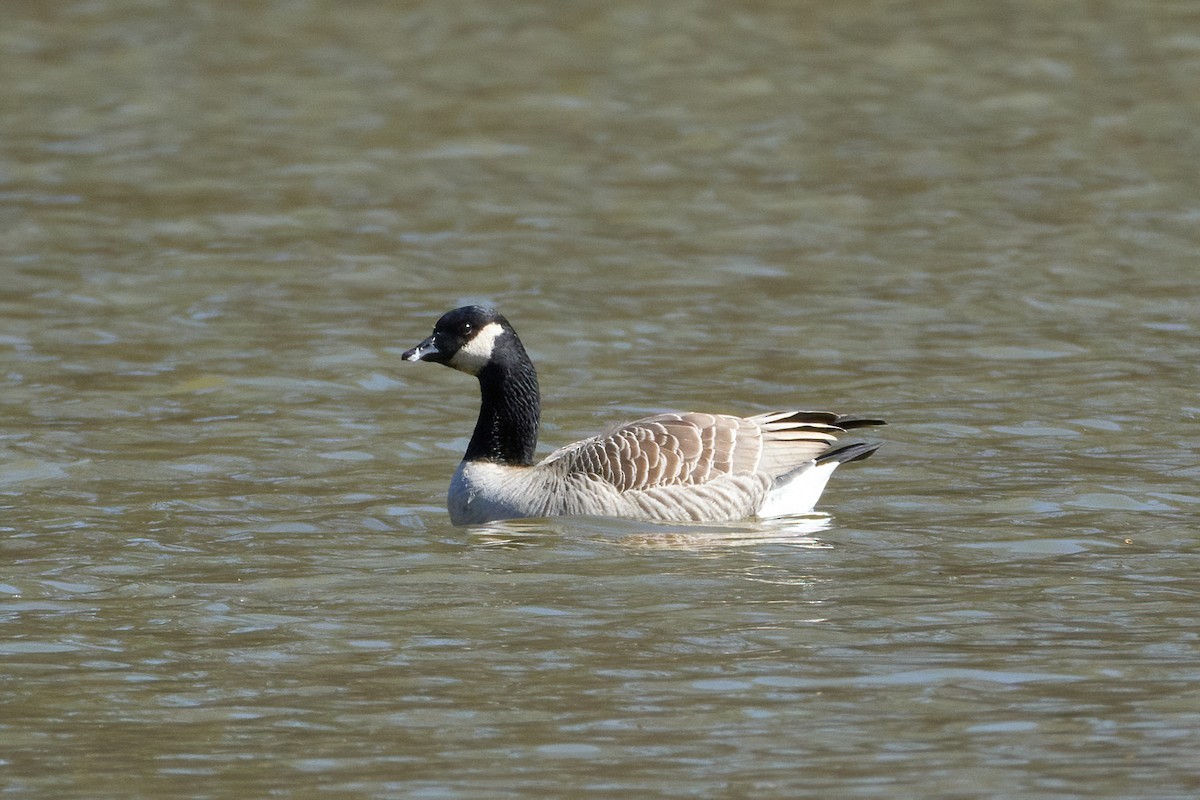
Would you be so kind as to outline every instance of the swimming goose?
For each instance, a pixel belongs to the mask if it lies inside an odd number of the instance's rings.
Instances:
[[[541,405],[536,371],[512,325],[491,307],[467,306],[445,313],[435,325],[431,335],[401,356],[406,361],[428,361],[443,364],[479,378],[482,408],[467,450],[452,479],[448,495],[448,509],[454,525],[476,524],[503,519],[573,515],[612,516],[656,521],[709,522],[792,515],[811,511],[837,465],[869,457],[881,444],[858,442],[835,446],[836,436],[850,429],[884,424],[882,420],[852,418],[828,412],[788,411],[761,414],[745,418],[711,413],[665,413],[629,422],[557,450],[534,464]]]

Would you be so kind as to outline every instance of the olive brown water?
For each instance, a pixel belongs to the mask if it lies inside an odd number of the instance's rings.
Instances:
[[[1194,797],[1200,784],[1200,585],[1197,578],[1200,321],[1200,8],[1188,3],[1080,2],[416,3],[411,2],[5,2],[0,27],[0,398],[0,790],[18,798],[481,797]],[[475,421],[477,388],[468,376],[399,361],[442,311],[474,300],[497,304],[518,328],[540,371],[545,406],[541,452],[640,415],[675,409],[747,414],[794,406],[883,416],[883,449],[837,472],[817,516],[765,523],[660,526],[601,519],[530,520],[454,529],[443,495]]]

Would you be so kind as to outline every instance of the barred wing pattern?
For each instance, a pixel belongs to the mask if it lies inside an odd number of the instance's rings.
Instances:
[[[827,412],[777,412],[747,418],[699,413],[664,414],[638,420],[557,451],[543,462],[547,467],[554,461],[556,470],[584,473],[604,480],[624,492],[662,485],[700,485],[718,476],[746,472],[763,472],[774,478],[796,469],[824,452],[844,429],[837,424],[843,418]]]

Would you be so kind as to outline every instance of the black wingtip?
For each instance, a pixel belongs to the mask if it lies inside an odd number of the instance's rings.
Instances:
[[[882,446],[882,443],[855,442],[831,449],[818,456],[815,461],[818,465],[832,462],[841,464],[866,459]]]
[[[886,421],[879,419],[845,417],[839,417],[834,424],[844,430],[849,430],[857,428],[886,425]]]

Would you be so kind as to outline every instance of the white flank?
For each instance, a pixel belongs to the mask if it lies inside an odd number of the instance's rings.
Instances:
[[[801,469],[781,478],[770,491],[757,513],[760,518],[778,517],[808,513],[812,511],[839,462],[827,462]]]
[[[530,473],[527,469],[483,462],[469,462],[464,460],[459,464],[449,486],[447,504],[452,523],[456,525],[477,524],[502,519],[528,517],[532,513],[520,500],[526,492],[537,491],[527,483]]]
[[[472,375],[477,375],[490,360],[492,356],[496,340],[504,331],[503,326],[498,323],[492,322],[480,329],[466,344],[462,346],[448,362],[449,366]]]

